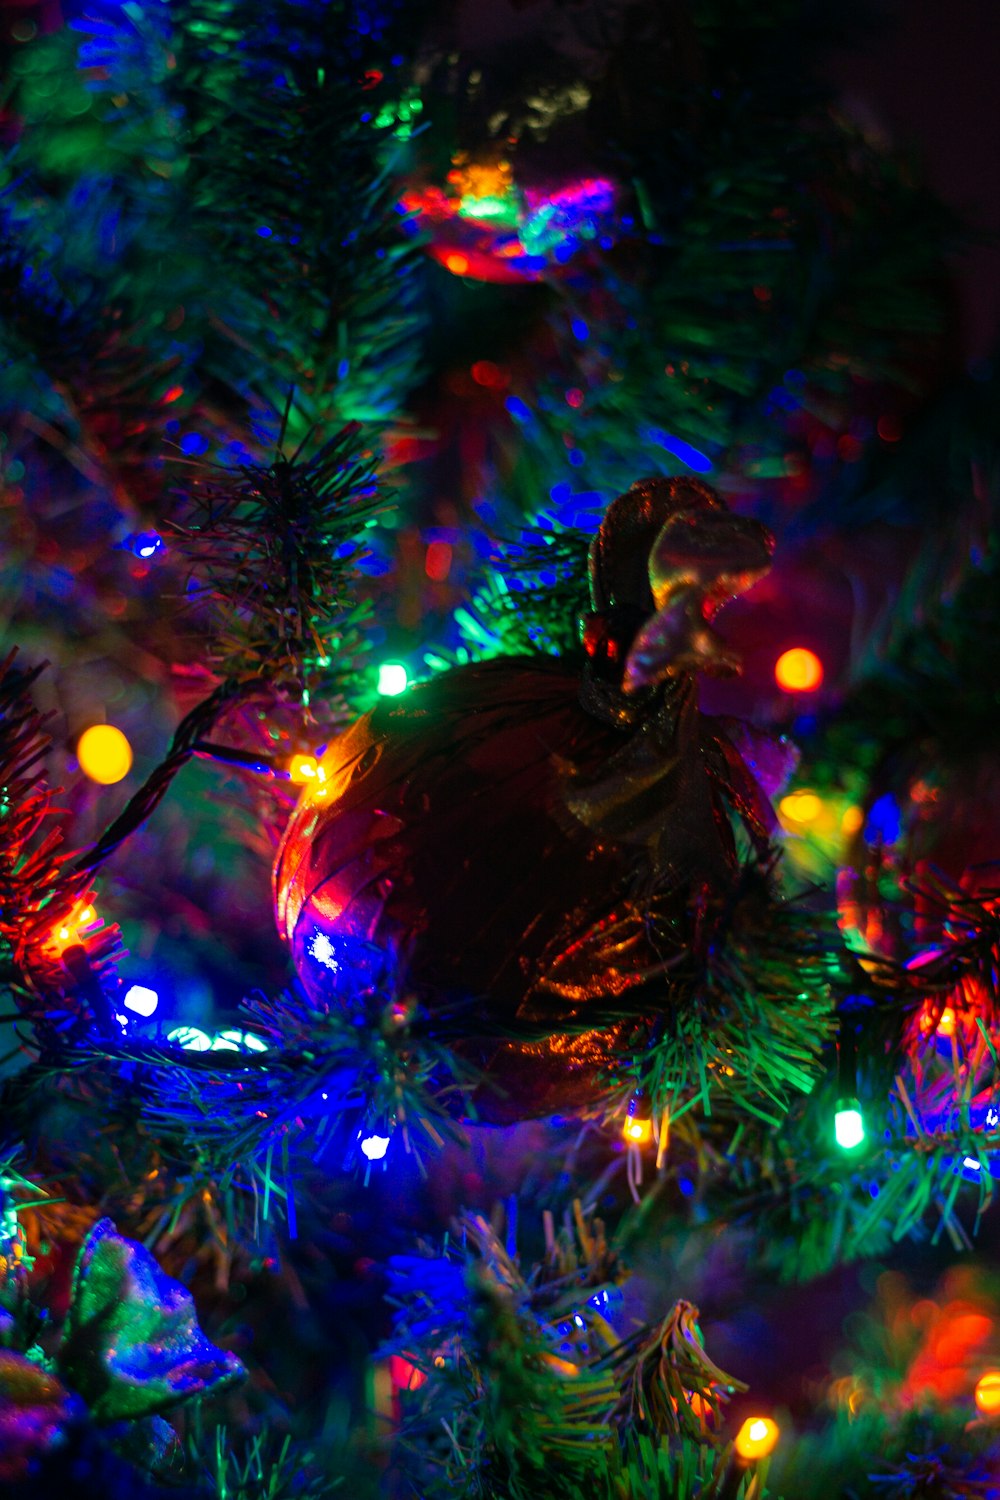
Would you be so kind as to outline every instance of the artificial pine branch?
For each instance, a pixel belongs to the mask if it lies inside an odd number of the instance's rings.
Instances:
[[[306,703],[318,680],[350,680],[367,606],[359,595],[356,565],[364,530],[383,505],[374,478],[374,463],[357,426],[346,427],[310,455],[279,453],[268,467],[243,465],[233,470],[195,471],[189,484],[186,511],[177,529],[197,581],[207,593],[212,617],[211,659],[225,679],[250,686],[265,680],[275,689],[295,687]]]
[[[739,883],[721,910],[708,912],[695,956],[696,973],[679,986],[676,1001],[666,1003],[646,1049],[635,1056],[630,1087],[648,1096],[654,1115],[672,1119],[695,1104],[708,1115],[716,1108],[778,1124],[796,1096],[810,1092],[823,1069],[823,1051],[833,1035],[833,999],[835,987],[845,976],[841,941],[833,920],[780,893],[774,868],[751,862],[744,867]]]
[[[614,1475],[622,1482],[608,1492],[629,1494],[625,1480],[649,1462],[662,1474],[668,1451],[657,1441],[669,1432],[678,1474],[721,1477],[717,1464],[697,1457],[698,1447],[719,1440],[713,1429],[723,1388],[740,1387],[709,1360],[696,1334],[697,1309],[680,1302],[661,1327],[623,1342],[580,1287],[568,1282],[561,1311],[551,1307],[541,1269],[523,1273],[513,1252],[481,1217],[467,1216],[455,1228],[459,1247],[438,1258],[396,1257],[391,1263],[393,1297],[399,1310],[390,1349],[402,1355],[421,1374],[404,1393],[399,1445],[406,1471],[432,1496],[457,1486],[459,1493],[517,1500],[529,1496],[554,1500],[575,1500],[589,1483]],[[581,1249],[593,1233],[580,1217]],[[689,1416],[699,1401],[700,1417]]]
[[[208,265],[223,266],[232,292],[223,312],[206,286],[197,289],[191,310],[206,341],[202,374],[241,390],[251,387],[275,410],[289,386],[298,387],[305,426],[392,420],[415,373],[415,336],[421,321],[416,303],[413,252],[398,236],[394,208],[403,147],[388,129],[376,126],[363,75],[378,27],[369,14],[361,26],[350,3],[302,6],[284,1],[264,14],[250,0],[185,0],[166,17],[132,14],[119,25],[91,21],[83,59],[104,99],[136,99],[153,121],[157,86],[184,123],[173,149],[189,209],[178,238],[187,259],[197,244]],[[252,352],[256,374],[251,382],[239,374],[239,351]],[[128,132],[129,108],[114,123]]]
[[[456,1121],[477,1080],[437,1037],[433,1027],[386,992],[375,990],[335,1009],[318,1011],[297,994],[248,1000],[247,1014],[260,1050],[192,1052],[158,1038],[116,1040],[92,1030],[52,1044],[38,1064],[7,1090],[8,1128],[28,1132],[54,1092],[66,1103],[88,1104],[123,1121],[149,1157],[150,1213],[160,1229],[188,1213],[188,1205],[215,1203],[217,1224],[226,1223],[236,1246],[258,1242],[264,1225],[275,1215],[295,1234],[296,1191],[306,1180],[306,1168],[321,1159],[354,1169],[363,1166],[357,1141],[371,1134],[396,1135],[394,1150],[413,1152],[419,1164],[424,1150],[464,1136]]]
[[[791,20],[729,10],[721,24],[717,7],[696,2],[683,7],[683,23],[693,46],[673,46],[646,88],[633,83],[637,54],[652,57],[670,26],[649,10],[650,43],[637,48],[624,19],[608,18],[609,37],[591,67],[610,76],[582,90],[584,119],[593,118],[592,154],[611,178],[624,155],[636,198],[622,207],[618,245],[605,257],[600,275],[559,282],[531,354],[511,356],[512,422],[497,411],[497,500],[530,519],[546,491],[574,490],[580,478],[605,501],[638,472],[721,472],[735,489],[753,481],[758,509],[807,470],[821,483],[825,526],[863,483],[862,465],[832,463],[821,479],[809,439],[820,431],[846,434],[857,409],[858,379],[880,390],[880,402],[896,405],[927,384],[946,311],[941,259],[954,229],[944,211],[913,183],[911,170],[835,112],[800,57],[783,71],[775,57],[789,42]],[[608,86],[617,74],[631,81],[619,91]],[[567,510],[581,498],[568,493]]]

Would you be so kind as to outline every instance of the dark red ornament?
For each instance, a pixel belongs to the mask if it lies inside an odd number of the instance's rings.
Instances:
[[[761,523],[732,515],[712,489],[695,480],[641,480],[611,505],[590,551],[592,613],[585,619],[580,660],[498,659],[453,670],[377,706],[332,743],[322,763],[326,779],[306,791],[290,822],[273,870],[277,916],[304,989],[316,1004],[338,1004],[355,988],[370,986],[390,963],[408,995],[450,1030],[456,1051],[485,1074],[474,1101],[479,1119],[507,1121],[557,1112],[586,1112],[644,1044],[657,1014],[681,998],[692,951],[737,875],[734,811],[762,850],[772,827],[770,806],[744,753],[749,742],[738,727],[699,713],[694,671],[732,672],[738,665],[709,627],[713,613],[767,570],[773,542]]]

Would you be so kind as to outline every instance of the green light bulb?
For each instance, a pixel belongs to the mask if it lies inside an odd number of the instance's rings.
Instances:
[[[382,696],[396,696],[404,692],[408,685],[408,675],[406,667],[402,664],[397,662],[384,662],[379,666],[377,689]]]
[[[835,1140],[841,1149],[849,1151],[861,1145],[865,1138],[865,1132],[863,1118],[859,1104],[856,1099],[838,1101],[834,1122]]]

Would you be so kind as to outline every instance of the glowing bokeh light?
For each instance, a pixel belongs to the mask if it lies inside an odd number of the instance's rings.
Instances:
[[[365,1157],[370,1161],[381,1160],[385,1156],[389,1143],[389,1137],[384,1137],[373,1135],[361,1140],[360,1148]]]
[[[131,769],[133,757],[129,742],[121,730],[106,724],[96,724],[84,731],[77,744],[76,751],[80,767],[88,778],[101,785],[112,785],[122,780]]]
[[[211,1043],[211,1050],[225,1050],[263,1052],[268,1050],[268,1046],[263,1040],[254,1034],[233,1028],[224,1030],[216,1034]]]
[[[211,1038],[198,1027],[187,1025],[182,1025],[172,1029],[167,1035],[167,1041],[178,1045],[184,1049],[199,1052],[210,1050],[212,1043]]]
[[[822,815],[824,808],[823,800],[814,791],[800,790],[788,794],[780,799],[778,811],[783,824],[804,827],[816,822]]]
[[[975,1389],[975,1400],[978,1410],[985,1416],[993,1417],[1000,1416],[1000,1370],[991,1370],[984,1373],[977,1382]]]
[[[824,672],[822,662],[814,652],[805,647],[794,647],[782,653],[775,664],[774,673],[777,685],[785,692],[811,692],[817,690],[823,682]]]
[[[851,805],[844,811],[841,821],[841,828],[845,835],[851,837],[859,832],[864,822],[864,815],[862,809],[855,805]]]
[[[428,544],[425,559],[425,574],[432,582],[442,582],[447,579],[452,565],[452,546],[446,541],[433,541]]]

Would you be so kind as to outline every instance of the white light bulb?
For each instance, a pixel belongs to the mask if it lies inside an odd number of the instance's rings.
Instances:
[[[156,991],[141,985],[132,985],[125,994],[123,1001],[125,1007],[145,1017],[152,1016],[157,1007],[159,998]]]

